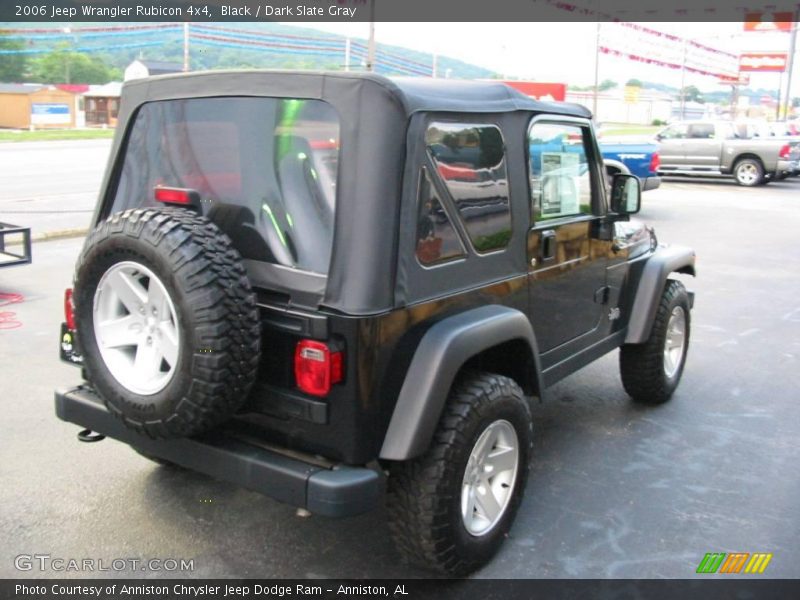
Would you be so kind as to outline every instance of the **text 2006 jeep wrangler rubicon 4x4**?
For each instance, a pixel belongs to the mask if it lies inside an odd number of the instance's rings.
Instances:
[[[651,230],[627,221],[640,208],[639,180],[620,174],[607,184],[588,111],[576,105],[535,101],[499,83],[386,78],[365,74],[286,73],[247,71],[166,76],[126,83],[116,135],[93,224],[77,265],[73,291],[67,291],[61,358],[82,366],[85,383],[55,393],[59,418],[126,443],[153,460],[181,465],[325,516],[351,516],[374,508],[385,496],[391,528],[401,551],[413,561],[449,574],[466,574],[492,557],[510,528],[525,487],[534,434],[529,403],[557,381],[618,347],[624,388],[637,403],[668,401],[679,382],[687,355],[692,297],[671,273],[695,274],[692,250],[658,245]]]

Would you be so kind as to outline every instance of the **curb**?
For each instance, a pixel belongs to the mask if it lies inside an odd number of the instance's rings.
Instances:
[[[51,231],[33,234],[31,238],[32,242],[39,242],[73,238],[86,236],[88,228],[84,227],[82,228],[76,228]]]

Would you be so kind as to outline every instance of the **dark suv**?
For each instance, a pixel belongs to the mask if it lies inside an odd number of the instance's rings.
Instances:
[[[391,527],[400,550],[412,560],[450,574],[465,574],[489,560],[509,530],[525,487],[534,433],[529,402],[565,376],[618,347],[624,388],[637,403],[668,401],[679,382],[687,355],[692,296],[671,273],[695,274],[692,250],[658,245],[652,230],[628,221],[640,204],[639,180],[619,174],[607,185],[588,110],[576,105],[535,101],[499,83],[384,78],[372,75],[244,71],[202,73],[139,80],[125,84],[117,132],[94,219],[65,302],[67,317],[61,333],[62,358],[81,366],[85,383],[56,392],[57,416],[81,426],[84,441],[112,437],[159,462],[179,465],[245,486],[314,513],[344,517],[371,510],[385,495]]]

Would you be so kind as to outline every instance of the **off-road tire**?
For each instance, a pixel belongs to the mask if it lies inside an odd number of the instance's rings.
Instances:
[[[496,374],[479,373],[464,376],[454,385],[430,447],[424,455],[411,461],[393,463],[389,470],[387,501],[389,526],[398,549],[411,563],[452,576],[464,576],[489,561],[505,539],[512,524],[526,484],[533,439],[530,407],[519,386],[510,378]],[[466,531],[460,508],[462,482],[470,453],[482,432],[499,418],[512,424],[518,439],[519,458],[513,490],[505,510],[495,526],[479,538]]]
[[[690,329],[691,320],[689,296],[683,284],[676,280],[668,280],[661,297],[649,338],[643,344],[626,344],[620,348],[620,371],[624,389],[635,402],[654,405],[664,403],[671,398],[680,381],[689,349]],[[665,370],[664,350],[666,341],[668,323],[674,308],[679,306],[683,309],[685,317],[685,339],[683,352],[677,370],[670,378]]]
[[[203,433],[231,417],[246,399],[256,377],[260,354],[260,329],[256,299],[238,252],[233,248],[231,240],[207,219],[190,211],[176,208],[144,208],[112,214],[89,234],[78,262],[74,286],[74,297],[78,336],[83,351],[86,374],[108,409],[129,428],[153,438],[180,438]],[[153,394],[140,396],[123,386],[108,369],[100,353],[93,326],[93,304],[97,287],[103,275],[116,264],[131,260],[151,270],[163,283],[174,306],[181,333],[178,360],[174,375],[164,389]]]
[[[758,159],[750,158],[744,158],[737,161],[733,168],[733,175],[737,184],[746,187],[752,187],[761,185],[767,182],[765,175],[765,170],[763,165]],[[755,175],[751,178],[747,177],[740,173],[740,169]]]

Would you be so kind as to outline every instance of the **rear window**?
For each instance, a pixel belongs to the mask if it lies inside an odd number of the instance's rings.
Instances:
[[[188,188],[198,192],[202,201],[202,212],[228,234],[244,258],[273,263],[321,274],[327,274],[332,249],[340,134],[339,118],[334,108],[321,100],[222,97],[160,101],[145,104],[139,110],[127,141],[126,153],[113,204],[114,212],[137,207],[156,206],[154,191],[157,186]]]

